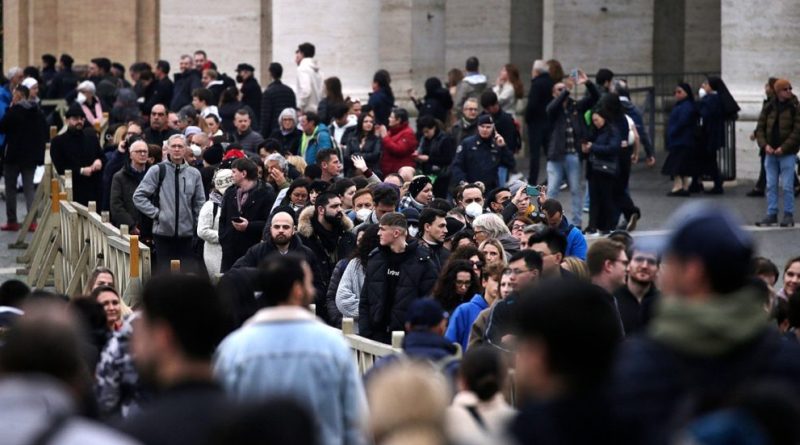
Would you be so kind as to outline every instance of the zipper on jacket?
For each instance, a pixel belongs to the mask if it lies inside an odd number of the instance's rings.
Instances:
[[[180,172],[178,164],[175,167],[175,185],[175,216],[174,235],[175,239],[179,237],[179,219],[180,199],[179,174]]]

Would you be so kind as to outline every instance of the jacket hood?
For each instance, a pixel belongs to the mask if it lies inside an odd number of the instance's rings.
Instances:
[[[313,233],[312,217],[314,216],[316,207],[311,205],[303,209],[298,217],[297,234],[307,238],[311,237]],[[348,217],[344,216],[342,217],[343,224],[342,226],[344,231],[350,231],[353,227],[353,223]]]
[[[9,376],[0,383],[0,427],[4,431],[3,435],[4,443],[26,443],[30,442],[36,431],[40,431],[45,425],[49,425],[54,416],[61,414],[72,414],[75,410],[74,402],[64,387],[56,380],[43,376],[22,377],[14,376]]]
[[[486,84],[487,80],[486,76],[480,73],[474,73],[468,75],[463,79],[464,81],[473,85],[477,85]]]
[[[310,69],[316,72],[319,72],[319,66],[317,60],[313,58],[303,58],[299,64],[299,68],[303,68]]]

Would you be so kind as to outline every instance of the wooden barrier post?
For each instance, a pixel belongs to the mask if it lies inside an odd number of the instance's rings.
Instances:
[[[402,346],[404,338],[404,332],[400,331],[393,331],[392,333],[392,337],[391,342],[392,348],[399,350],[402,350]]]
[[[129,230],[129,226],[125,224],[121,224],[119,228],[120,234],[124,236],[128,236],[130,235]]]
[[[173,273],[179,273],[181,270],[181,264],[180,260],[171,260],[170,265],[170,271]]]
[[[345,335],[353,335],[354,333],[354,321],[353,319],[348,317],[344,317],[342,320],[342,333]]]
[[[56,137],[58,133],[58,128],[55,126],[50,126],[49,129],[50,140]]]
[[[123,299],[131,308],[136,309],[140,305],[141,295],[143,284],[140,275],[140,262],[139,239],[138,235],[131,235],[129,239],[130,260],[129,277],[128,283],[123,294]]]
[[[51,181],[51,213],[59,213],[59,196],[60,190],[59,186],[58,179],[54,178]]]
[[[110,219],[110,215],[109,211],[102,211],[101,214],[101,222],[105,223],[109,223]]]

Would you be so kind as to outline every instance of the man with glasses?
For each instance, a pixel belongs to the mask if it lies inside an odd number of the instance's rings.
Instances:
[[[514,292],[505,299],[496,303],[491,309],[485,332],[484,337],[489,344],[504,350],[510,350],[513,346],[513,333],[515,321],[515,311],[518,306],[519,293],[521,289],[537,283],[542,273],[543,265],[543,260],[540,254],[532,250],[523,250],[512,255],[509,261],[508,268]]]
[[[158,164],[156,168],[150,168],[133,194],[133,198],[136,208],[153,221],[153,234],[156,253],[158,257],[157,266],[158,271],[165,272],[169,270],[171,260],[180,260],[182,270],[197,271],[197,259],[193,253],[192,241],[200,211],[205,201],[205,196],[200,171],[189,166],[183,158],[188,147],[184,136],[176,134],[169,137],[167,141],[168,149],[168,159]]]
[[[587,265],[589,270],[591,283],[604,290],[607,297],[607,302],[614,307],[618,317],[620,312],[617,300],[613,295],[615,291],[624,285],[629,262],[625,247],[622,243],[608,239],[599,239],[592,244],[587,254]],[[620,329],[624,335],[624,330],[621,318],[620,321]]]
[[[151,108],[150,115],[149,127],[144,130],[144,138],[146,143],[160,146],[171,136],[178,132],[169,127],[168,123],[166,107],[162,104],[156,104]]]
[[[778,224],[778,185],[780,181],[783,199],[784,216],[780,223],[781,227],[794,227],[794,171],[797,161],[796,157],[800,143],[800,110],[798,110],[798,99],[792,92],[792,87],[789,81],[785,79],[778,79],[774,85],[774,98],[763,108],[759,117],[756,133],[757,144],[766,152],[764,163],[766,173],[767,193],[767,213],[764,219],[755,224],[759,226],[770,226]]]
[[[466,100],[462,109],[462,116],[456,124],[454,124],[451,130],[451,136],[457,145],[461,143],[466,137],[474,136],[477,132],[477,119],[479,112],[479,106],[477,98],[471,98]]]
[[[617,301],[625,332],[629,335],[643,330],[649,321],[654,305],[660,294],[656,286],[656,280],[659,269],[659,259],[656,253],[634,246],[631,253],[631,258],[627,271],[627,279],[626,284],[613,293]]]
[[[130,160],[117,172],[112,176],[110,195],[110,216],[112,224],[118,227],[123,224],[128,225],[131,235],[140,235],[142,218],[133,201],[134,192],[144,177],[147,169],[148,146],[142,139],[137,138],[130,145],[128,151]]]

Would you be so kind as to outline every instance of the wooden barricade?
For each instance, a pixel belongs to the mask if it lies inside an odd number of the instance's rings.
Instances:
[[[354,320],[351,318],[343,318],[342,323],[342,333],[349,344],[352,350],[355,361],[356,360],[359,372],[363,375],[370,369],[379,358],[390,355],[402,352],[402,344],[404,336],[404,332],[392,332],[392,344],[389,345],[362,337],[354,334]]]
[[[108,220],[107,212],[97,215],[95,202],[90,202],[88,208],[76,202],[61,201],[61,223],[63,238],[62,249],[64,253],[64,258],[60,265],[60,274],[66,277],[66,286],[58,290],[70,295],[80,294],[85,287],[92,272],[98,266],[106,266],[114,273],[117,289],[121,292],[126,303],[132,306],[138,305],[142,284],[150,277],[151,263],[150,249],[138,240],[138,236],[132,236],[112,225]]]

